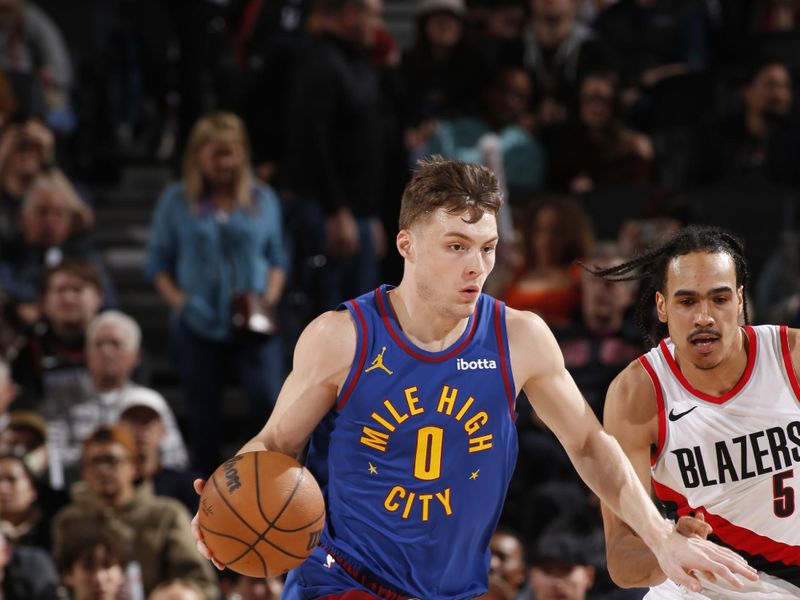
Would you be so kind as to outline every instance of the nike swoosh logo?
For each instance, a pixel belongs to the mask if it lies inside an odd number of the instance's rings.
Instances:
[[[674,409],[670,410],[668,417],[670,421],[676,421],[688,414],[697,408],[697,406],[693,406],[693,407],[684,412],[675,414]]]

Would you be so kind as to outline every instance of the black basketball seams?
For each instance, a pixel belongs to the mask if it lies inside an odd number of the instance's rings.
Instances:
[[[289,505],[296,494],[305,476],[305,469],[301,467],[297,476],[294,487],[286,501],[279,511],[274,520],[270,520],[264,513],[260,497],[260,492],[258,462],[259,454],[257,451],[254,456],[256,495],[259,512],[268,526],[264,533],[265,534],[271,529],[283,533],[291,533],[300,531],[318,522],[324,514],[324,512],[308,523],[294,529],[285,529],[276,525],[283,513]]]
[[[201,529],[209,534],[236,541],[244,546],[243,551],[231,560],[224,563],[228,567],[245,558],[249,552],[254,551],[263,567],[264,577],[268,577],[269,571],[266,558],[257,549],[258,543],[262,541],[284,555],[300,561],[305,559],[308,555],[297,555],[290,552],[265,537],[273,530],[277,532],[289,534],[299,532],[312,526],[324,518],[325,513],[324,509],[319,515],[306,524],[299,527],[290,529],[278,527],[277,523],[296,495],[305,477],[305,469],[301,468],[296,477],[294,487],[283,505],[272,521],[265,514],[260,495],[260,482],[258,464],[260,452],[255,452],[254,461],[256,493],[256,499],[260,515],[267,524],[266,529],[260,533],[249,523],[242,516],[233,506],[226,495],[225,491],[220,488],[213,473],[211,477],[212,484],[227,507],[256,537],[251,543],[232,535],[213,530],[204,525],[200,524]]]

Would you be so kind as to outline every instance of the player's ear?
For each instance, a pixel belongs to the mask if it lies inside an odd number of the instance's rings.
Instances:
[[[743,287],[741,284],[737,289],[738,312],[741,316],[743,314],[744,306],[744,294]]]
[[[414,235],[407,229],[402,229],[397,233],[396,244],[397,250],[404,259],[413,261],[415,257],[415,244]]]
[[[656,308],[659,321],[663,323],[667,323],[666,299],[662,293],[657,290],[655,296],[656,304]]]

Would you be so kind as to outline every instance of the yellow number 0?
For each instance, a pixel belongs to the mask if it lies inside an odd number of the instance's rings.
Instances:
[[[418,430],[417,444],[415,461],[414,474],[416,478],[423,480],[434,480],[439,478],[441,474],[441,470],[443,439],[444,429],[437,427],[429,426]]]

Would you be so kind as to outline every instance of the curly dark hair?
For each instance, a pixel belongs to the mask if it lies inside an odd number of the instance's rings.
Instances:
[[[626,281],[639,280],[643,282],[642,291],[636,305],[635,312],[636,321],[645,340],[654,345],[658,342],[653,339],[647,324],[655,292],[665,293],[667,266],[673,258],[695,252],[720,253],[728,254],[733,260],[735,265],[737,287],[741,286],[746,291],[749,275],[744,253],[744,243],[731,233],[716,227],[695,225],[691,225],[682,229],[666,242],[654,248],[648,249],[631,260],[609,268],[600,269],[580,263],[582,267],[593,274],[610,281]],[[744,323],[749,323],[746,292],[744,298]],[[657,333],[663,337],[666,333],[666,324],[659,323]]]

